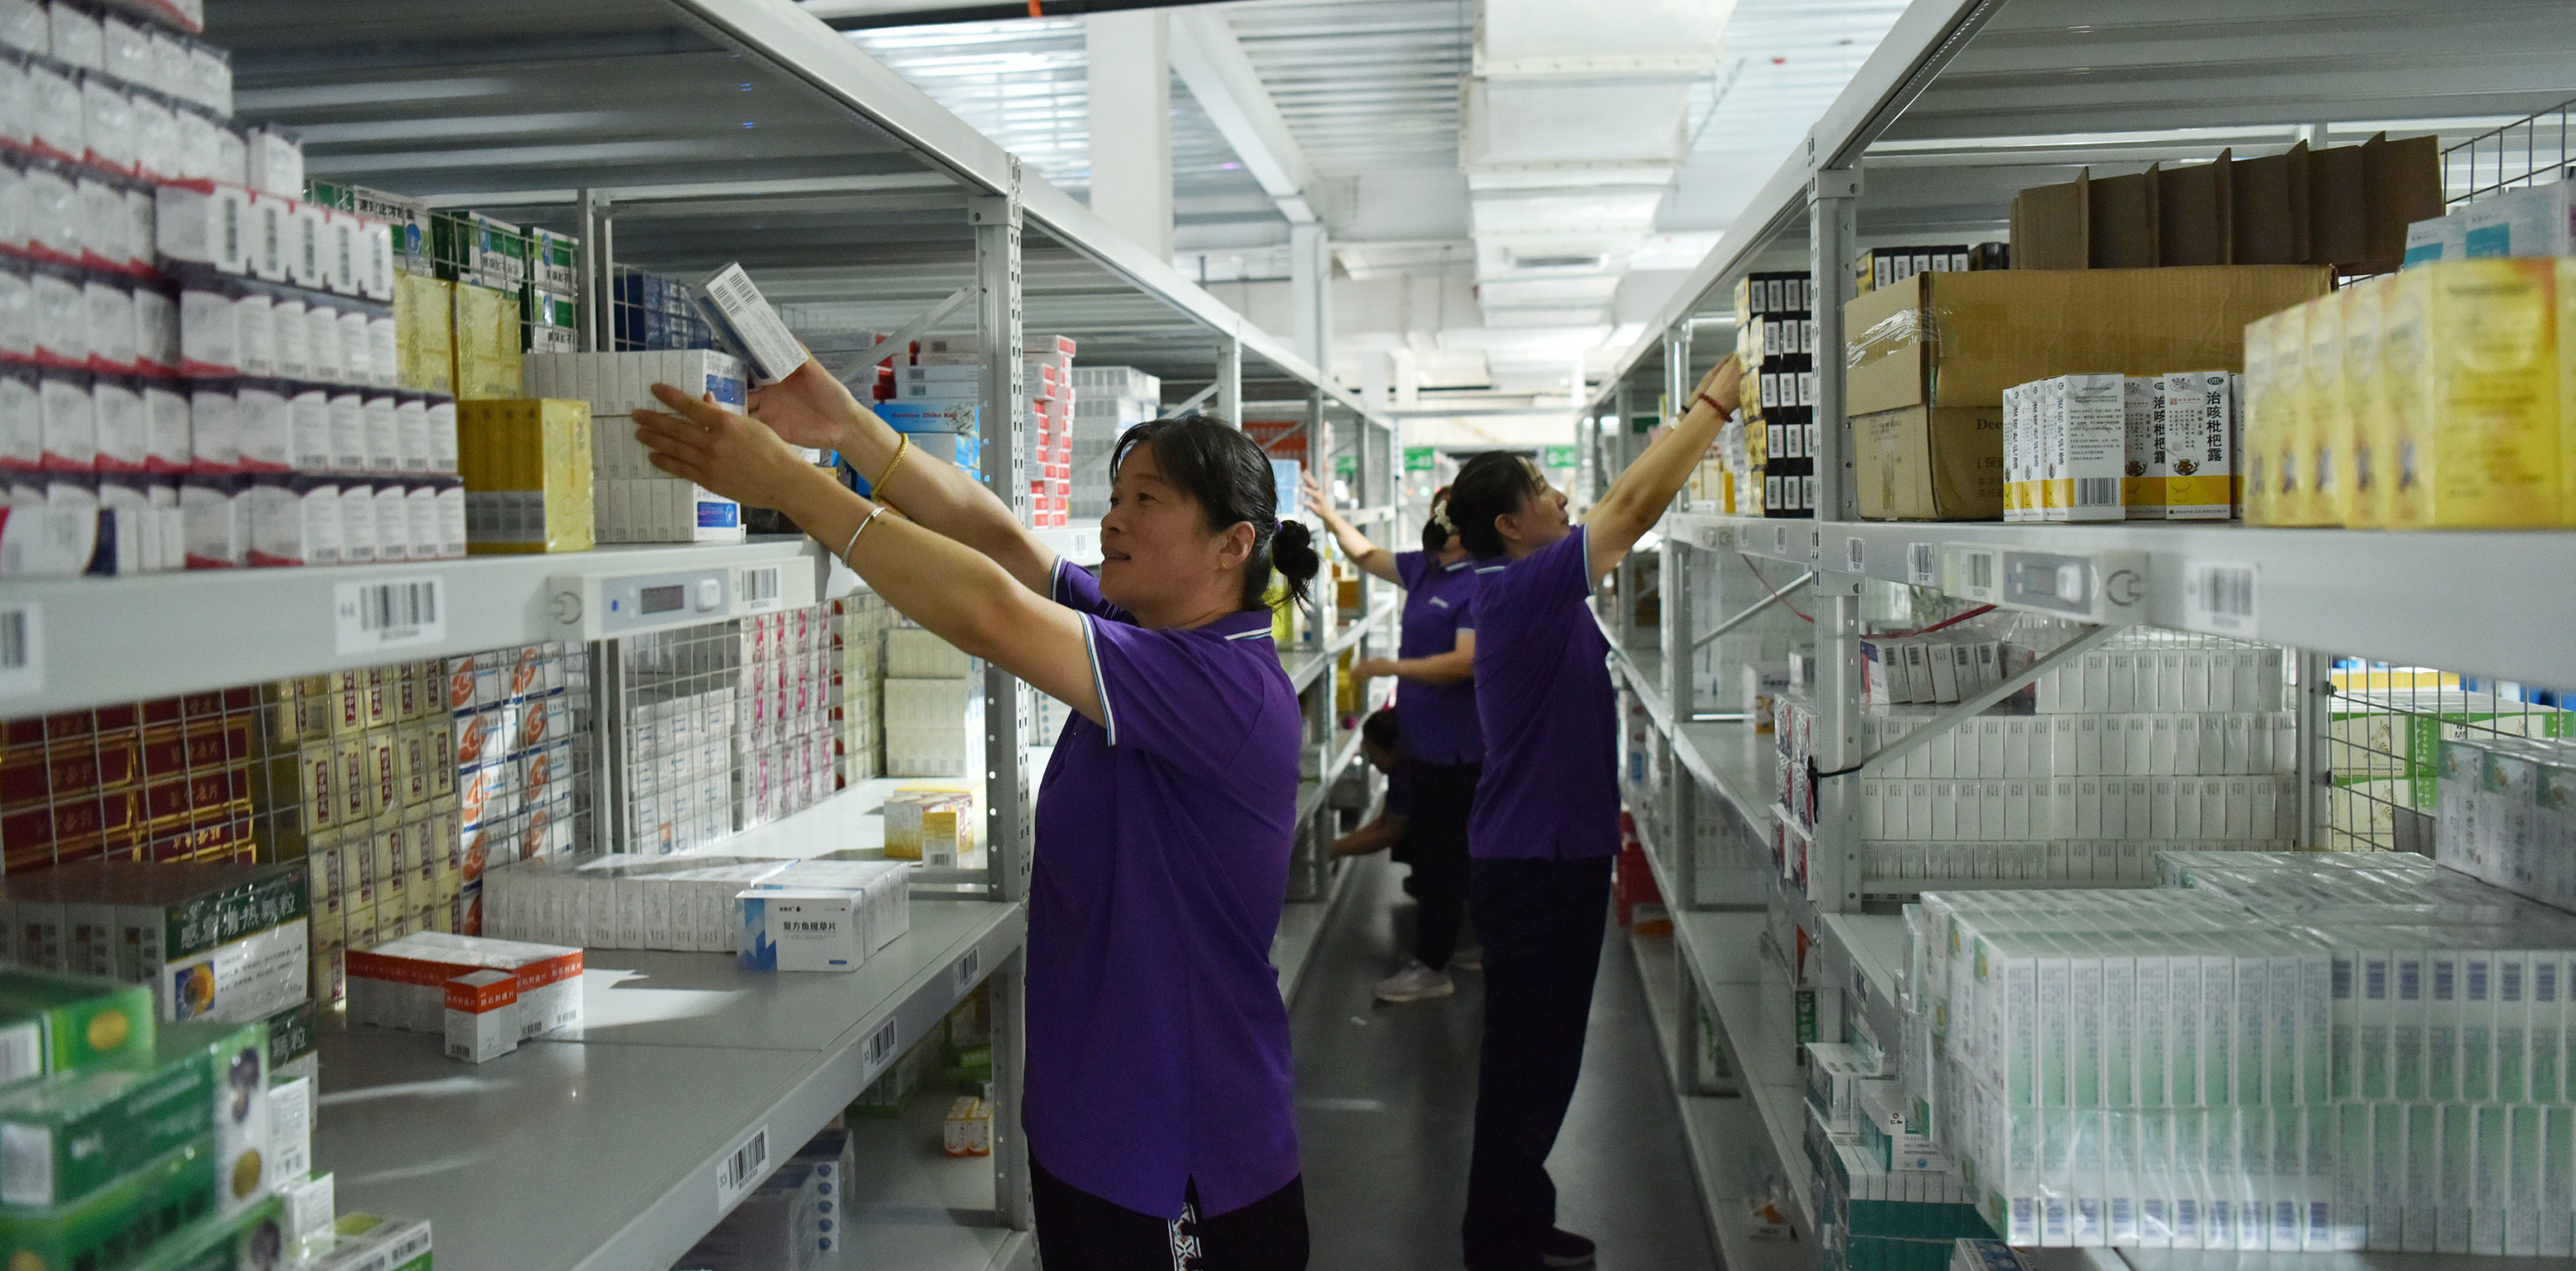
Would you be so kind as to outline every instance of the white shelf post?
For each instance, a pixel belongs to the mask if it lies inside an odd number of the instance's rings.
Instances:
[[[1858,169],[1817,170],[1810,182],[1811,307],[1816,349],[1840,351],[1844,346],[1842,304],[1846,297],[1856,201],[1862,188]],[[1849,519],[1856,513],[1848,432],[1843,407],[1843,360],[1839,355],[1815,358],[1813,417],[1818,424],[1816,448],[1812,460],[1818,479],[1813,515],[1819,523]]]

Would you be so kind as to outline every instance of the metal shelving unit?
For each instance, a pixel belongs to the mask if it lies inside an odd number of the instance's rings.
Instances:
[[[2325,652],[2546,684],[2576,683],[2575,601],[2534,579],[2563,576],[2576,561],[2576,534],[2430,534],[2131,523],[2090,526],[1857,522],[1843,428],[1841,358],[1817,359],[1819,519],[1724,518],[1680,506],[1605,589],[1602,617],[1617,674],[1652,725],[1654,757],[1671,776],[1651,799],[1631,799],[1646,850],[1676,917],[1675,964],[1710,1005],[1764,1125],[1729,1130],[1728,1153],[1770,1153],[1789,1177],[1804,1174],[1803,1110],[1763,1091],[1794,1076],[1789,994],[1776,945],[1736,904],[1810,936],[1806,982],[1893,1049],[1905,952],[1901,917],[1863,911],[1857,827],[1843,782],[1825,782],[1810,860],[1814,902],[1765,871],[1747,896],[1702,863],[1705,830],[1767,841],[1775,831],[1773,740],[1739,719],[1705,720],[1691,651],[1759,590],[1714,613],[1697,580],[1738,556],[1816,575],[1801,603],[1814,618],[1820,769],[1860,763],[1857,648],[1863,590],[1873,583],[1933,587],[1981,601],[1942,567],[1956,553],[2074,553],[2106,565],[2088,596],[2116,621],[2202,632],[2300,649],[2301,737],[2317,738],[2331,690]],[[1814,314],[1819,348],[1839,348],[1849,260],[1865,246],[2004,238],[2012,193],[2026,187],[2216,156],[2436,131],[2447,147],[2565,102],[2576,32],[2554,6],[2489,0],[2436,13],[2390,0],[2305,0],[2283,8],[2195,2],[2144,8],[2091,0],[1916,0],[1730,228],[1598,386],[1579,433],[1595,479],[1617,472],[1643,446],[1638,425],[1732,347],[1732,286],[1745,273],[1804,269],[1826,286]],[[2301,745],[2307,827],[2326,823],[2330,782],[2321,744]],[[2255,1256],[2278,1268],[2400,1267],[2403,1255]],[[2212,615],[2194,588],[2215,570],[2251,588],[2252,605]],[[2136,1268],[2217,1265],[2200,1255],[2135,1253]],[[1693,937],[1696,924],[1725,922],[1753,932],[1733,941]],[[1658,593],[1661,619],[1640,622],[1639,599]],[[2117,1250],[2090,1250],[2095,1266],[2123,1265]],[[2455,170],[2453,198],[2472,192]]]
[[[739,259],[781,308],[823,309],[834,328],[898,330],[944,302],[984,349],[985,483],[1025,511],[1023,333],[1072,334],[1087,365],[1136,365],[1237,420],[1248,404],[1298,403],[1319,456],[1348,455],[1375,518],[1393,506],[1395,426],[1259,329],[788,0],[613,0],[567,7],[478,0],[423,7],[373,3],[320,10],[304,0],[214,0],[205,34],[232,54],[240,118],[300,132],[312,174],[582,236],[587,347],[605,347],[606,279],[630,267],[694,278]],[[1018,1113],[1021,972],[1035,771],[1021,742],[1029,690],[988,668],[985,865],[923,874],[911,932],[851,976],[750,976],[721,956],[602,951],[590,960],[586,1031],[479,1070],[454,1065],[422,1036],[326,1023],[317,1163],[339,1175],[344,1204],[436,1220],[442,1263],[463,1267],[664,1267],[723,1216],[714,1171],[758,1134],[768,1162],[784,1160],[972,989],[990,985],[995,1026],[995,1152],[990,1165],[896,1158],[862,1174],[846,1247],[887,1265],[1007,1268],[1035,1257]],[[810,541],[758,538],[742,546],[657,546],[369,568],[255,571],[0,584],[0,615],[23,614],[34,673],[0,677],[0,713],[19,716],[566,638],[557,580],[572,574],[727,570],[775,569],[819,600],[850,594],[857,580]],[[1324,796],[1354,752],[1332,718],[1337,653],[1391,632],[1392,600],[1368,592],[1359,622],[1312,646],[1283,649],[1326,769],[1299,809],[1307,896],[1328,902],[1341,880],[1322,853],[1334,814]],[[883,783],[867,783],[732,844],[799,854],[875,846]],[[352,587],[436,585],[441,621],[394,642],[354,636],[333,621]],[[1044,532],[1060,552],[1096,561],[1097,523]],[[1282,945],[1290,987],[1312,942]],[[942,1222],[917,1217],[938,1196]]]

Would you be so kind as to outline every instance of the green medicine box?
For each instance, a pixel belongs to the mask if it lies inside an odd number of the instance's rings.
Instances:
[[[13,1090],[0,1101],[0,1206],[22,1211],[44,1211],[86,1198],[163,1155],[201,1139],[212,1130],[213,1078],[203,1057],[192,1057],[146,1069],[100,1069],[64,1074]]]
[[[165,1239],[211,1217],[214,1193],[215,1156],[210,1141],[200,1141],[171,1153],[78,1202],[45,1210],[17,1212],[0,1210],[0,1265],[15,1271],[123,1271],[156,1252]]]
[[[155,1247],[132,1271],[272,1271],[286,1265],[287,1235],[280,1201],[272,1198],[234,1217],[203,1219]]]
[[[14,967],[0,969],[0,1086],[51,1073],[66,1073],[104,1065],[132,1065],[148,1061],[154,1043],[156,1022],[151,989],[145,985],[123,985],[88,977]]]

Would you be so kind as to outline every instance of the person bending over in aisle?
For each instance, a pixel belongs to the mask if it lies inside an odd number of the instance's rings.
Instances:
[[[1384,675],[1399,678],[1396,703],[1412,810],[1405,838],[1413,869],[1411,889],[1419,902],[1415,948],[1404,964],[1373,989],[1380,1001],[1407,1002],[1447,997],[1455,990],[1449,972],[1466,904],[1468,857],[1467,823],[1484,757],[1476,710],[1474,606],[1479,576],[1444,520],[1445,490],[1434,495],[1432,518],[1423,526],[1421,551],[1394,553],[1379,547],[1335,511],[1331,501],[1309,475],[1304,488],[1307,507],[1321,517],[1355,565],[1406,589],[1397,659],[1358,659],[1350,670],[1365,692],[1367,680]]]
[[[1361,755],[1370,765],[1390,778],[1381,814],[1363,826],[1335,839],[1330,847],[1333,857],[1364,855],[1396,848],[1396,859],[1401,860],[1411,810],[1410,785],[1400,748],[1400,727],[1394,708],[1379,709],[1364,719],[1361,728]]]
[[[1073,710],[1039,788],[1028,916],[1025,1099],[1040,1255],[1049,1271],[1294,1271],[1307,1263],[1307,1227],[1293,1113],[1288,1021],[1269,954],[1286,892],[1303,726],[1297,698],[1278,661],[1262,596],[1275,568],[1299,603],[1321,563],[1300,522],[1279,522],[1269,459],[1244,433],[1208,418],[1158,420],[1127,431],[1112,454],[1114,478],[1098,576],[1057,557],[976,480],[910,447],[813,361],[753,397],[751,419],[656,385],[667,411],[634,413],[658,468],[750,504],[779,508],[846,562],[891,606],[966,652],[1001,666]],[[801,459],[789,444],[838,450],[874,481],[872,502]]]
[[[1471,818],[1470,909],[1486,944],[1485,1009],[1464,1241],[1468,1271],[1516,1271],[1590,1264],[1593,1242],[1555,1226],[1557,1192],[1544,1166],[1577,1084],[1620,834],[1613,693],[1606,669],[1607,646],[1587,605],[1594,587],[1663,514],[1738,402],[1739,367],[1731,356],[1701,380],[1685,416],[1622,473],[1579,528],[1569,523],[1566,500],[1524,456],[1489,452],[1467,462],[1451,487],[1448,516],[1478,562],[1476,682],[1486,759]]]

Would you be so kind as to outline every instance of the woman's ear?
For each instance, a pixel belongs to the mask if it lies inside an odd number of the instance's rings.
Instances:
[[[1255,540],[1254,530],[1249,522],[1238,522],[1227,530],[1220,540],[1218,562],[1221,570],[1233,570],[1243,567],[1251,557]]]

